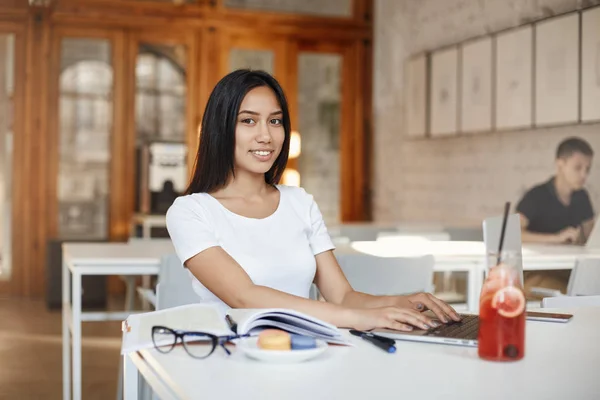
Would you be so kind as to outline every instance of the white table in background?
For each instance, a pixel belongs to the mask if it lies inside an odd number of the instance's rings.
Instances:
[[[476,348],[398,341],[396,354],[387,354],[369,343],[349,335],[355,347],[331,346],[325,354],[304,363],[284,365],[253,361],[234,349],[230,358],[220,349],[204,361],[193,359],[179,346],[167,355],[151,349],[130,353],[125,357],[125,399],[138,399],[138,378],[140,373],[162,400],[220,399],[224,400],[309,399],[313,400],[399,398],[465,400],[478,399],[501,400],[560,399],[597,400],[600,389],[598,370],[600,359],[600,345],[597,339],[600,316],[600,307],[568,310],[543,310],[569,312],[576,314],[569,324],[527,321],[525,358],[517,362],[491,362],[478,359]]]
[[[376,241],[370,241],[354,242],[348,245],[339,246],[337,252],[352,252],[356,251],[381,257],[408,257],[432,254],[435,259],[434,272],[467,272],[467,305],[470,312],[477,312],[480,292],[487,267],[486,251],[484,242],[436,241],[417,240],[405,241],[390,238]],[[560,269],[571,270],[578,259],[587,258],[600,258],[600,249],[590,249],[580,246],[556,245],[523,245],[522,254],[523,269],[527,271],[536,270],[555,270]]]
[[[154,227],[166,228],[166,215],[156,214],[135,214],[132,220],[133,226],[138,225],[142,225],[142,237],[147,239],[151,237],[151,229]]]
[[[82,312],[82,276],[87,275],[158,275],[161,255],[174,252],[171,242],[167,240],[149,240],[126,243],[63,243],[62,283],[62,327],[63,361],[63,400],[71,400],[71,377],[72,379],[73,399],[81,400],[81,322],[86,321],[124,320],[131,312]],[[72,348],[72,375],[71,370],[71,346]],[[69,337],[70,333],[72,339],[70,344]],[[70,300],[69,287],[72,295]]]

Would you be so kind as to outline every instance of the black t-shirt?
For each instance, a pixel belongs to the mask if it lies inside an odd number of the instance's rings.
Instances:
[[[521,213],[529,220],[528,231],[539,233],[556,233],[568,227],[578,227],[584,222],[593,218],[594,214],[593,209],[587,191],[583,189],[572,193],[571,203],[566,207],[558,198],[554,184],[554,177],[548,181],[531,189],[525,195],[517,205],[517,212]]]

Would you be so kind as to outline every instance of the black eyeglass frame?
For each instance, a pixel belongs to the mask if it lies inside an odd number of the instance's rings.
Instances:
[[[235,335],[218,336],[207,332],[191,331],[177,330],[162,326],[152,326],[152,340],[156,350],[164,354],[171,352],[176,346],[178,341],[181,342],[186,352],[192,357],[198,359],[204,359],[210,356],[218,346],[221,346],[228,355],[231,355],[230,350],[224,345],[232,340],[249,336],[248,334],[244,335],[240,335],[234,334]],[[185,343],[184,336],[193,337],[203,337],[211,339],[212,348],[209,353],[201,357],[195,355],[189,350],[187,346],[190,342]],[[162,330],[173,335],[175,339],[171,345],[157,345],[155,338],[155,332],[161,330]]]

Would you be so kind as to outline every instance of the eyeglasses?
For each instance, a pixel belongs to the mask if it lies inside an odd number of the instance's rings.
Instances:
[[[248,335],[241,335],[219,336],[204,332],[187,331],[177,330],[162,326],[152,326],[152,340],[155,347],[159,352],[166,354],[173,350],[179,339],[188,354],[192,357],[199,359],[205,359],[213,353],[217,346],[221,346],[228,355],[232,354],[225,346],[226,343],[234,339],[250,336]]]

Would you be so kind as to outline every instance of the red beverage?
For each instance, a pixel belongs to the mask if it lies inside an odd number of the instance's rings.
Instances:
[[[518,360],[524,357],[525,347],[525,298],[523,292],[518,270],[504,263],[491,269],[482,289],[480,300],[478,346],[478,353],[481,358],[496,361],[511,361]]]

